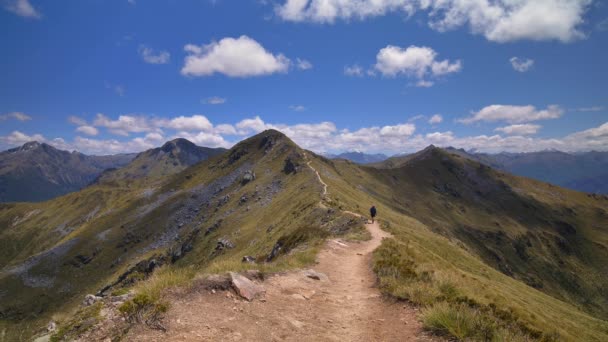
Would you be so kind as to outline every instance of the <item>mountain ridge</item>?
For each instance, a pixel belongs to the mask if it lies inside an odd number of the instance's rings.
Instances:
[[[57,311],[75,312],[86,292],[107,296],[131,289],[164,305],[160,293],[147,291],[179,274],[184,285],[199,275],[256,268],[266,273],[313,266],[318,249],[330,237],[366,239],[362,221],[347,212],[366,214],[371,203],[377,205],[382,229],[393,234],[374,253],[372,263],[381,292],[422,306],[424,315],[433,310],[463,310],[479,317],[496,336],[525,336],[525,340],[554,340],[556,335],[572,341],[576,336],[599,341],[608,335],[607,298],[602,290],[608,276],[603,269],[608,255],[608,234],[601,226],[608,222],[608,197],[580,193],[506,173],[433,146],[412,155],[401,167],[385,168],[359,165],[343,160],[331,160],[302,149],[281,132],[269,130],[242,141],[229,150],[177,172],[148,181],[120,180],[100,183],[44,203],[13,203],[0,205],[0,253],[0,286],[6,292],[0,295],[0,325],[11,334],[25,326],[44,326]],[[547,323],[561,321],[559,327]]]

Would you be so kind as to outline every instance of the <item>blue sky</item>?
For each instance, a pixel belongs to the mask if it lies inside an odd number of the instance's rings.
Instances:
[[[224,0],[139,1],[66,0],[59,2],[35,0],[0,0],[0,42],[0,148],[4,149],[31,140],[45,141],[60,148],[98,154],[140,151],[181,135],[200,145],[226,147],[266,128],[279,128],[298,143],[317,152],[361,151],[395,153],[417,150],[431,144],[489,151],[528,151],[552,148],[571,151],[608,150],[608,5],[600,1],[582,0],[419,1],[413,0],[370,1],[304,0],[248,1]]]

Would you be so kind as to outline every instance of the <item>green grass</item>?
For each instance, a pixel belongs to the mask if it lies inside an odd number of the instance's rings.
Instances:
[[[541,183],[502,174],[440,154],[402,168],[381,170],[313,157],[312,163],[328,186],[328,197],[321,202],[321,186],[302,160],[302,152],[290,141],[277,136],[271,139],[256,137],[242,142],[226,155],[214,157],[172,176],[147,184],[143,182],[102,184],[40,204],[0,205],[0,243],[0,263],[16,265],[27,257],[76,237],[77,244],[55,264],[45,261],[31,270],[38,275],[58,272],[52,289],[27,288],[15,277],[0,278],[0,288],[7,292],[0,305],[3,316],[0,326],[10,340],[25,340],[53,318],[66,328],[85,294],[95,292],[141,260],[166,255],[165,249],[140,251],[168,227],[170,215],[188,200],[192,187],[209,184],[243,166],[256,172],[256,180],[244,185],[237,181],[219,193],[232,195],[224,206],[216,206],[217,197],[197,215],[197,219],[178,233],[180,242],[198,228],[201,232],[192,239],[192,249],[173,265],[168,262],[148,279],[135,284],[136,299],[123,308],[126,314],[144,321],[158,318],[167,308],[162,295],[167,288],[187,287],[197,275],[258,268],[263,274],[312,265],[325,237],[332,236],[354,239],[370,238],[361,221],[340,211],[347,210],[366,215],[370,205],[376,204],[383,229],[392,233],[395,239],[386,239],[374,254],[374,268],[383,292],[423,307],[427,328],[459,339],[503,341],[525,339],[607,341],[608,323],[600,318],[607,309],[605,294],[606,274],[601,271],[608,254],[601,246],[608,246],[606,203],[579,193],[559,189]],[[287,246],[273,262],[251,265],[240,261],[246,255],[264,259],[279,240]],[[239,203],[241,195],[253,199],[256,192],[279,185],[272,201]],[[159,199],[159,193],[175,194],[139,219],[132,214]],[[295,175],[282,172],[287,155],[300,162],[301,168]],[[69,266],[78,254],[90,255],[100,248],[91,263],[77,267]],[[219,238],[229,239],[236,247],[219,252],[215,250]],[[11,223],[38,208],[40,212],[14,228]],[[76,229],[64,236],[58,235],[56,228],[64,223]],[[205,236],[206,228],[222,219],[220,228]],[[140,196],[143,190],[152,186],[158,192],[150,197]],[[99,215],[88,221],[82,219],[100,205]],[[127,230],[138,238],[124,245]],[[576,227],[576,234],[568,233],[569,226]],[[269,140],[274,147],[266,153]],[[109,291],[125,291],[115,287]]]
[[[576,225],[583,245],[571,246],[580,253],[565,258],[562,268],[580,272],[590,290],[589,294],[597,299],[597,291],[605,282],[598,267],[603,252],[597,246],[591,248],[591,241],[606,244],[606,234],[594,229],[595,209],[605,205],[583,194],[572,192],[522,178],[490,174],[486,177],[502,177],[496,184],[501,188],[500,182],[509,182],[512,188],[526,189],[525,195],[509,193],[505,199],[470,202],[468,191],[441,162],[446,156],[425,159],[419,166],[395,170],[379,170],[346,162],[315,159],[313,163],[329,186],[329,195],[336,206],[365,215],[372,204],[377,206],[382,228],[394,234],[394,239],[385,240],[374,254],[374,265],[383,293],[417,304],[427,311],[435,306],[455,312],[473,313],[476,321],[492,322],[494,327],[492,340],[517,340],[523,337],[531,340],[554,339],[569,341],[603,341],[608,339],[608,322],[592,315],[593,306],[584,306],[574,297],[564,297],[565,285],[552,281],[545,272],[557,266],[547,266],[546,261],[557,265],[556,250],[538,246],[534,240],[526,252],[533,256],[532,261],[521,261],[509,241],[512,232],[514,238],[529,230],[539,232],[535,224],[547,220],[567,220]],[[513,267],[515,274],[512,278],[499,270],[498,264],[490,262],[483,250],[484,245],[502,257],[502,262]],[[461,198],[434,192],[433,183],[451,178]],[[519,277],[519,272],[543,278],[545,286],[542,290],[531,287]],[[454,229],[465,224],[469,226],[465,233],[483,231],[478,240],[468,240]],[[492,237],[496,230],[506,231],[506,239],[496,245],[484,235]],[[574,223],[565,208],[574,206],[577,215]],[[457,173],[460,167],[458,161],[450,167]],[[523,204],[537,206],[530,210],[519,206]],[[587,260],[588,264],[575,263],[576,258]],[[470,340],[484,340],[478,336],[466,338]],[[480,177],[490,171],[480,170]],[[506,200],[502,209],[496,205]],[[547,234],[555,234],[545,227]]]

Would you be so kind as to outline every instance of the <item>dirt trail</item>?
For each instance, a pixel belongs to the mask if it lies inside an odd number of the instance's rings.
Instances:
[[[132,330],[126,338],[130,341],[327,341],[429,341],[434,339],[423,332],[417,317],[417,310],[404,303],[384,298],[375,286],[376,278],[371,268],[372,253],[389,234],[381,230],[377,222],[365,224],[373,238],[364,242],[349,242],[338,239],[329,240],[319,253],[313,271],[322,273],[320,280],[309,278],[305,271],[292,271],[275,275],[263,282],[266,292],[264,299],[248,302],[238,298],[230,292],[211,292],[203,290],[173,296],[172,304],[165,321],[167,332],[153,331],[140,326]],[[323,198],[327,196],[327,185],[306,155],[307,165],[316,175],[323,188]],[[351,215],[361,216],[355,213],[346,212]]]
[[[315,173],[318,180],[322,185],[323,186],[322,197],[324,198],[327,194],[327,190],[328,186],[327,185],[322,179],[318,171],[312,166],[307,154],[306,153],[304,157],[307,161],[307,166]]]
[[[433,339],[424,334],[416,317],[416,310],[403,303],[383,298],[375,285],[375,277],[371,269],[371,254],[388,234],[375,223],[366,225],[372,236],[371,240],[363,242],[348,242],[334,239],[329,240],[318,256],[318,262],[312,269],[328,276],[328,280],[315,280],[307,277],[302,270],[275,275],[263,282],[266,292],[265,299],[248,302],[237,298],[229,292],[212,293],[205,290],[178,296],[172,300],[173,304],[165,321],[168,331],[164,333],[137,326],[127,337],[129,341],[213,341],[217,340],[232,341],[425,341]]]

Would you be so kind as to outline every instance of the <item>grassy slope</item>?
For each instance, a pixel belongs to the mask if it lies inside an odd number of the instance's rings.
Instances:
[[[242,142],[225,154],[211,158],[171,177],[150,184],[145,179],[124,185],[101,184],[44,203],[4,205],[0,208],[0,243],[3,247],[0,261],[4,271],[0,278],[2,292],[0,334],[5,328],[9,337],[16,338],[23,330],[30,334],[53,318],[60,321],[79,304],[86,293],[94,293],[141,260],[154,256],[160,261],[170,250],[176,250],[193,235],[192,250],[170,267],[195,269],[201,271],[237,270],[248,266],[240,262],[244,254],[264,258],[280,238],[289,243],[287,248],[296,247],[294,251],[265,266],[263,270],[277,270],[311,263],[319,238],[330,232],[339,233],[357,225],[351,220],[319,206],[321,186],[303,161],[304,152],[283,135],[270,131]],[[26,257],[65,243],[77,238],[74,245],[57,258],[46,258],[25,274],[29,276],[52,278],[54,282],[48,287],[24,286],[23,278],[6,274],[6,270],[21,264]],[[228,238],[236,248],[214,253],[218,238]],[[298,172],[286,174],[283,169],[288,156],[299,166]],[[254,170],[257,179],[243,185],[241,181],[244,170]],[[65,236],[58,235],[56,227],[65,223],[76,228]],[[88,264],[73,265],[76,255],[95,256]],[[221,219],[222,223],[214,232],[205,236],[205,231]],[[32,216],[13,226],[14,221],[32,212]],[[89,221],[83,219],[100,206]],[[159,241],[168,241],[163,246],[153,249]],[[180,229],[175,228],[179,222],[184,223]],[[241,196],[249,199],[241,204]],[[197,213],[189,209],[201,208]]]
[[[536,201],[533,211],[540,211],[539,216],[524,210],[519,193],[500,191],[505,198],[496,199],[491,184],[487,184],[489,197],[472,203],[465,189],[457,187],[467,182],[448,178],[450,173],[441,162],[445,156],[438,156],[418,161],[418,167],[389,170],[372,169],[341,161],[329,162],[319,158],[313,163],[329,186],[329,195],[343,208],[367,214],[367,208],[374,203],[379,209],[380,219],[389,224],[385,227],[395,235],[396,243],[384,242],[376,257],[377,270],[383,271],[378,263],[405,258],[411,261],[416,276],[398,276],[380,273],[382,286],[388,293],[425,305],[432,305],[446,298],[441,289],[447,284],[454,288],[459,300],[489,308],[494,307],[511,322],[518,322],[530,331],[543,333],[545,337],[557,335],[566,340],[602,341],[608,339],[608,324],[581,309],[600,311],[606,298],[602,288],[605,284],[605,249],[597,244],[606,245],[606,232],[591,213],[605,212],[606,203],[579,193],[567,191],[526,179],[495,174],[514,188],[526,189],[526,205]],[[474,237],[480,231],[505,231],[508,237],[513,237],[538,228],[534,224],[529,225],[524,221],[530,219],[535,223],[543,219],[564,220],[562,216],[542,211],[547,206],[561,211],[565,207],[574,206],[577,230],[573,255],[563,256],[564,265],[559,265],[572,274],[579,266],[584,275],[572,275],[589,287],[594,303],[585,305],[563,287],[543,278],[545,287],[540,291],[497,270],[497,263],[490,267],[483,246],[489,245],[506,266],[513,262],[515,278],[524,271],[544,274],[538,267],[553,265],[555,258],[551,247],[534,245],[533,251],[528,248],[527,253],[532,254],[533,262],[515,262],[507,242],[501,244],[508,247],[503,251],[496,245],[466,240],[466,235],[454,227],[469,222]],[[435,179],[446,180],[454,186],[453,192],[460,192],[460,197],[432,191]],[[447,162],[459,164],[461,160],[449,157]],[[547,226],[543,230],[553,234]]]

